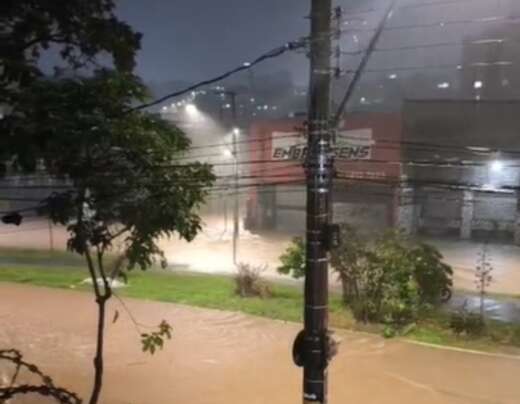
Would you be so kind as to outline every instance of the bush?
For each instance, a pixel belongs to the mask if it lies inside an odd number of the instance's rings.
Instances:
[[[242,297],[255,297],[266,298],[272,295],[271,289],[268,283],[261,277],[261,273],[265,271],[265,267],[251,266],[253,265],[242,263],[238,263],[238,271],[234,278],[235,284],[235,293]]]
[[[345,225],[342,230],[341,246],[332,253],[332,263],[342,282],[344,303],[351,308],[356,319],[365,322],[380,322],[400,326],[411,323],[417,318],[419,310],[424,303],[438,303],[447,289],[451,288],[451,268],[441,261],[442,255],[434,248],[423,244],[414,245],[399,232],[394,231],[388,232],[371,243],[361,239],[353,228]]]
[[[421,302],[435,305],[445,300],[446,293],[449,297],[451,295],[453,270],[450,266],[442,262],[443,256],[435,247],[425,244],[420,244],[410,250],[410,255],[414,268],[414,275],[419,287]]]
[[[390,231],[371,242],[363,238],[351,226],[343,225],[341,229],[341,245],[331,252],[331,263],[342,284],[343,302],[351,309],[356,320],[366,322],[379,322],[399,327],[413,322],[418,316],[419,309],[427,304],[438,304],[447,293],[451,293],[452,280],[452,268],[442,262],[442,255],[434,247],[424,244],[414,244],[401,233],[396,231]],[[302,238],[296,238],[280,258],[282,264],[278,269],[279,273],[289,274],[296,278],[304,276],[305,256],[305,246]]]
[[[297,279],[303,277],[305,274],[305,247],[304,242],[302,238],[297,237],[293,239],[291,244],[286,250],[279,258],[282,265],[277,268],[277,271],[282,274],[290,275]]]
[[[485,330],[485,325],[484,321],[481,316],[477,313],[473,313],[468,310],[467,311],[466,302],[458,312],[452,314],[450,320],[450,327],[457,336],[464,334],[471,336],[479,336],[483,334]]]

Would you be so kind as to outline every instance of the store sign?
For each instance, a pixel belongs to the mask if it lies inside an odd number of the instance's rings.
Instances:
[[[355,130],[347,130],[338,132],[335,146],[332,149],[335,158],[341,160],[366,160],[371,158],[372,147],[374,143],[372,133],[372,129],[357,129]],[[307,144],[303,136],[298,136],[296,132],[292,133],[284,132],[273,132],[273,145],[272,160],[305,160],[307,153]]]

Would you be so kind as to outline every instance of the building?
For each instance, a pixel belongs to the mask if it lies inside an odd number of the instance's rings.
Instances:
[[[460,100],[405,101],[402,114],[360,112],[349,114],[337,135],[334,150],[337,174],[334,181],[333,204],[334,223],[347,222],[373,231],[391,227],[400,228],[411,234],[419,233],[440,236],[452,236],[468,239],[481,237],[520,242],[520,213],[519,198],[520,174],[520,101],[494,101]],[[247,226],[252,229],[276,229],[301,234],[305,227],[305,180],[302,163],[306,153],[303,118],[255,122],[251,127],[251,176],[258,183],[248,192],[247,213]]]
[[[400,207],[401,193],[399,182],[401,175],[401,149],[394,147],[386,147],[391,143],[399,143],[402,131],[400,115],[393,114],[355,113],[349,116],[336,135],[336,141],[334,149],[337,173],[334,182],[333,202],[334,221],[338,223],[355,220],[356,224],[377,228],[396,226],[402,221],[404,212]],[[306,205],[305,178],[302,166],[307,150],[302,118],[294,118],[255,122],[250,129],[251,147],[251,177],[257,179],[257,185],[249,191],[247,206],[247,226],[251,229],[272,229],[301,234],[305,227],[305,209]]]
[[[520,182],[520,100],[502,101],[481,101],[471,100],[406,101],[403,110],[403,156],[405,184],[413,195],[416,231],[447,235],[457,235],[464,239],[483,237],[487,238],[513,240],[520,245],[520,211],[518,194]]]

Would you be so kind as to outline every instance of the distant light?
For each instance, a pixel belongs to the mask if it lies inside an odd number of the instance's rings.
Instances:
[[[256,102],[255,101],[255,98],[251,98],[250,101],[252,103]]]
[[[462,70],[463,68],[463,66],[461,65],[457,65],[457,70]]]
[[[447,89],[451,87],[450,83],[448,82],[442,82],[437,85],[437,88],[442,89]]]
[[[238,128],[234,128],[233,130],[233,134],[238,135],[240,134],[240,129]]]
[[[263,108],[264,110],[268,110],[269,108],[269,106],[268,105],[264,105]]]
[[[162,111],[167,111],[168,107],[167,106],[163,106],[162,109]]]
[[[229,104],[225,104],[223,107],[226,109],[227,109],[231,108],[231,104],[227,103]]]
[[[275,104],[273,107],[272,105],[272,110],[276,111],[278,108]]]
[[[397,74],[391,74],[387,77],[391,80],[395,80],[397,78]]]
[[[182,103],[181,102],[177,102],[177,106],[180,107],[182,106]]]
[[[367,103],[367,99],[365,97],[361,97],[360,100],[360,101],[362,104],[366,104]]]
[[[503,79],[501,83],[503,87],[506,87],[510,85],[510,83],[509,79],[505,78],[506,79]]]
[[[247,62],[243,63],[243,65],[244,67],[248,67],[252,65],[251,64],[250,62]]]
[[[232,154],[231,150],[227,149],[224,149],[223,151],[223,155],[226,157],[232,157]]]
[[[483,82],[481,81],[475,81],[474,84],[474,89],[481,89],[483,86]]]
[[[492,171],[497,173],[502,171],[504,167],[504,163],[502,161],[496,160],[491,163],[491,169]]]
[[[188,113],[189,115],[193,115],[197,114],[198,110],[196,106],[197,105],[191,104],[187,104],[185,108],[187,114]]]

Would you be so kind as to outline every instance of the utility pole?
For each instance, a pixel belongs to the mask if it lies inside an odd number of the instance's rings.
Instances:
[[[234,184],[234,199],[233,222],[233,238],[232,243],[233,247],[233,264],[237,266],[238,241],[240,232],[239,227],[240,220],[239,219],[239,196],[238,192],[239,182],[238,159],[238,138],[239,132],[236,103],[236,92],[229,90],[215,90],[214,93],[223,95],[228,97],[230,102],[232,124],[231,122],[232,148],[232,153],[234,161],[234,172],[233,176]],[[223,111],[221,107],[220,112],[220,118],[223,119]],[[227,203],[226,205],[226,225],[227,223]]]
[[[330,105],[331,65],[331,29],[332,11],[331,0],[312,0],[311,13],[309,105],[307,126],[308,132],[308,145],[305,166],[307,181],[307,213],[304,330],[297,336],[293,350],[294,359],[296,364],[303,367],[303,404],[318,403],[327,403],[327,367],[332,351],[328,330],[328,252],[331,228],[329,221],[331,183],[333,172],[333,161],[331,153]]]
[[[237,253],[239,234],[239,202],[238,187],[239,183],[238,160],[238,154],[237,139],[239,132],[237,120],[236,99],[236,93],[233,91],[228,91],[227,93],[230,98],[232,117],[233,126],[232,130],[233,144],[234,170],[234,201],[233,224],[233,264],[237,266]]]
[[[51,220],[49,217],[48,222],[49,240],[49,249],[52,253],[54,250],[54,244],[53,229],[53,225]]]

